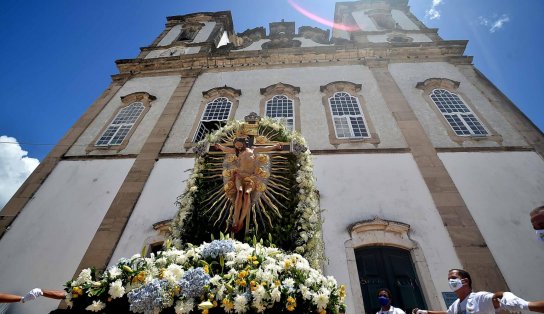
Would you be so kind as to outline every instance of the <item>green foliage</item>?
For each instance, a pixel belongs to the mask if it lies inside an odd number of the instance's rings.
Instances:
[[[283,166],[289,170],[282,170],[281,175],[287,178],[282,184],[290,190],[283,193],[287,198],[276,197],[282,204],[278,206],[282,217],[272,217],[272,226],[266,221],[258,216],[258,229],[251,223],[249,231],[243,236],[243,231],[233,235],[235,239],[251,244],[253,238],[262,239],[268,239],[269,244],[273,243],[278,247],[287,251],[294,251],[300,240],[296,227],[301,215],[296,210],[298,203],[298,191],[296,179],[296,174],[298,169],[296,156],[289,154],[283,154],[286,158],[287,165]],[[179,230],[182,243],[191,243],[195,245],[221,237],[222,232],[230,232],[224,218],[212,213],[214,211],[208,211],[207,200],[214,191],[223,186],[223,177],[208,178],[212,169],[214,160],[208,155],[204,157],[204,168],[201,172],[204,176],[196,180],[197,191],[194,196],[193,209],[186,214],[183,224],[183,230]],[[270,128],[261,128],[263,134],[276,133],[270,140],[277,142],[288,142],[288,137],[283,129],[274,131]],[[219,219],[222,223],[213,224]]]

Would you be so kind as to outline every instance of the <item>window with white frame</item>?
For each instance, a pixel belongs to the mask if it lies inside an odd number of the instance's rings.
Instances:
[[[430,97],[449,124],[457,136],[484,136],[488,135],[488,131],[486,129],[476,116],[457,94],[452,93],[444,89],[435,89],[431,92]]]
[[[294,130],[294,110],[293,101],[284,95],[276,95],[266,102],[265,113],[266,116],[275,119],[284,123],[289,130]]]
[[[338,139],[361,138],[370,138],[369,134],[364,116],[360,105],[358,99],[345,92],[336,92],[333,96],[329,98],[329,102],[333,120],[336,136]]]
[[[216,130],[225,125],[229,117],[232,106],[232,102],[228,98],[224,97],[219,97],[210,102],[207,104],[194,137],[193,142],[198,142],[204,138],[206,134],[210,133],[212,131]]]
[[[110,124],[103,133],[101,137],[97,141],[95,146],[106,146],[121,145],[124,140],[125,139],[145,108],[144,104],[141,102],[134,102],[120,110]]]

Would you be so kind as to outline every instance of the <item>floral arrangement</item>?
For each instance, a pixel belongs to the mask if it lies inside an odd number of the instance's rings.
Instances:
[[[288,233],[282,230],[272,233],[272,237],[279,246],[288,251],[293,251],[302,255],[309,261],[312,267],[320,269],[324,260],[324,252],[321,234],[321,221],[319,199],[313,175],[313,166],[310,152],[303,137],[299,133],[290,131],[281,121],[268,118],[262,118],[259,123],[259,133],[267,135],[269,140],[291,143],[293,171],[293,182],[289,182],[293,201],[289,208],[283,216],[292,215],[277,225],[296,231]],[[244,126],[244,122],[234,120],[228,123],[217,131],[207,135],[206,139],[198,143],[194,150],[197,154],[192,174],[188,180],[186,190],[178,199],[177,204],[179,208],[178,214],[173,221],[171,229],[171,240],[175,247],[180,248],[187,242],[195,243],[195,239],[185,240],[183,232],[192,236],[197,230],[188,230],[189,225],[201,225],[206,222],[194,220],[195,213],[202,209],[196,204],[200,194],[206,194],[202,189],[210,184],[209,179],[205,184],[201,183],[208,164],[206,157],[207,147],[216,143],[220,143],[240,130]],[[294,238],[280,241],[280,236],[285,238],[286,234]],[[249,235],[265,238],[264,234],[254,234]]]
[[[119,313],[119,308],[129,309],[135,313],[200,313],[204,314],[213,313],[339,313],[344,312],[345,287],[337,285],[335,278],[323,276],[319,271],[312,268],[307,260],[297,253],[289,254],[277,248],[264,246],[261,242],[253,241],[252,245],[234,240],[222,238],[199,246],[190,246],[185,250],[171,248],[146,258],[136,255],[129,259],[122,259],[115,265],[100,273],[92,269],[84,269],[75,280],[69,281],[66,288],[68,294],[67,303],[75,309],[97,312]]]

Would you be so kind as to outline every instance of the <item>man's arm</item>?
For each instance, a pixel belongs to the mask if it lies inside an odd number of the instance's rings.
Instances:
[[[234,148],[226,147],[218,143],[217,142],[214,146],[215,148],[220,150],[226,153],[233,154],[231,153],[235,153],[236,150]]]
[[[542,301],[535,301],[529,302],[529,303],[528,307],[530,311],[544,313],[544,300]]]
[[[510,311],[528,310],[536,312],[544,313],[544,301],[527,301],[514,295],[513,293],[509,292],[496,292],[493,297],[500,299],[500,308]]]
[[[50,290],[42,289],[44,298],[45,297],[55,299],[65,299],[66,297],[66,292],[61,290]]]
[[[282,145],[279,143],[276,144],[272,146],[268,146],[256,147],[254,148],[254,152],[264,152],[277,151],[282,150]]]
[[[22,296],[11,294],[4,293],[0,293],[0,303],[10,303],[19,302],[22,300]]]
[[[412,311],[412,314],[447,314],[447,311],[438,311],[422,310],[418,308],[414,308]]]

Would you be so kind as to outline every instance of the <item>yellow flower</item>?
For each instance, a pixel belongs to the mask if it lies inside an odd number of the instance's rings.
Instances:
[[[339,294],[340,298],[345,298],[346,294],[345,287],[344,285],[341,285],[339,290]]]
[[[319,314],[326,314],[326,310],[322,310],[322,312],[321,310]]]
[[[83,294],[83,290],[79,287],[73,287],[72,290],[72,298],[77,298],[77,297],[82,295]]]
[[[285,261],[284,268],[287,269],[291,267],[291,262],[289,261]]]
[[[210,266],[206,265],[204,267],[204,272],[207,274],[209,274],[209,267]]]
[[[275,283],[276,286],[280,286],[281,284],[282,283],[278,280],[276,280]]]
[[[222,303],[223,305],[223,306],[227,312],[232,310],[234,308],[234,304],[227,299],[223,299]]]
[[[290,296],[287,299],[287,304],[286,306],[288,311],[293,311],[296,307],[296,299]]]
[[[253,265],[257,266],[258,264],[259,266],[259,261],[253,261]]]
[[[146,273],[143,271],[139,273],[132,279],[132,283],[144,282],[144,281],[146,277]]]

